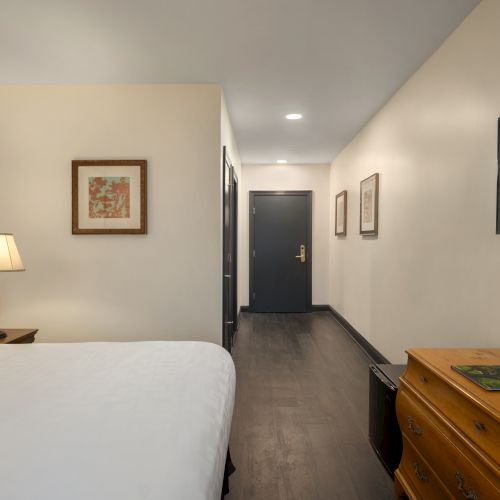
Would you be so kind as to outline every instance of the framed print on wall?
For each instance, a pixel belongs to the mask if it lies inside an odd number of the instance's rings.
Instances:
[[[500,236],[500,117],[497,123],[497,164],[498,168],[497,179],[497,203],[496,224],[496,234]]]
[[[72,234],[146,234],[147,209],[146,188],[146,160],[74,160],[72,164]]]
[[[365,235],[378,235],[378,213],[379,191],[379,174],[376,173],[360,182],[360,234]]]
[[[335,236],[346,236],[347,208],[347,192],[345,190],[336,195],[335,222]]]

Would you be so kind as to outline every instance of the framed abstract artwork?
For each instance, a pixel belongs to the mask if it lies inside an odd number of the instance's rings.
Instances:
[[[497,123],[497,165],[498,169],[497,178],[497,191],[496,224],[496,234],[500,236],[500,117]]]
[[[365,235],[378,235],[378,213],[379,191],[379,174],[376,173],[360,182],[360,234]]]
[[[74,160],[72,164],[72,234],[146,234],[147,210],[146,187],[146,160]]]
[[[346,236],[347,210],[347,192],[345,190],[336,195],[335,214],[335,236]]]

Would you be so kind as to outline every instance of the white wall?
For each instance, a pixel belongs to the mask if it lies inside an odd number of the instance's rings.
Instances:
[[[221,98],[221,147],[227,146],[230,159],[232,164],[235,168],[238,179],[241,174],[241,162],[238,147],[232,126],[231,121],[225,99],[222,93]],[[221,163],[222,161],[222,155],[221,157]]]
[[[238,293],[240,305],[249,305],[249,191],[260,190],[313,190],[313,205],[312,252],[313,256],[312,267],[312,304],[329,304],[329,284],[328,280],[329,272],[329,232],[330,216],[329,187],[330,167],[326,165],[243,165],[242,170],[242,180],[240,184],[239,227],[240,242],[238,255],[239,259],[238,266],[239,270]]]
[[[500,50],[500,1],[484,0],[463,24],[372,120],[332,164],[331,197],[345,188],[349,191],[347,239],[331,237],[331,304],[377,348],[393,362],[403,361],[405,348],[419,346],[498,346],[500,342],[498,327],[500,320],[500,236],[495,236],[497,119],[500,114],[500,68],[498,61]],[[380,172],[379,238],[362,238],[359,234],[359,181],[375,172]]]
[[[14,232],[27,269],[26,273],[3,273],[0,277],[0,324],[4,327],[39,327],[39,341],[191,339],[221,343],[221,238],[220,225],[222,208],[220,175],[221,133],[221,88],[216,85],[157,85],[153,86],[0,86],[0,231]],[[148,234],[144,236],[114,235],[72,236],[71,231],[71,160],[76,159],[143,158],[148,159]]]

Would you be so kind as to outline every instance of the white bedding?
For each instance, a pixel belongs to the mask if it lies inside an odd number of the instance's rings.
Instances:
[[[0,499],[8,500],[219,500],[234,402],[235,380],[234,364],[228,353],[216,345],[199,342],[138,342],[126,343],[0,345]]]

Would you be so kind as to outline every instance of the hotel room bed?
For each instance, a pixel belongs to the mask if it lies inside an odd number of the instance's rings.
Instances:
[[[10,500],[220,500],[235,393],[235,372],[231,356],[219,346],[200,342],[133,342],[119,343],[1,345],[0,353],[0,499]]]

